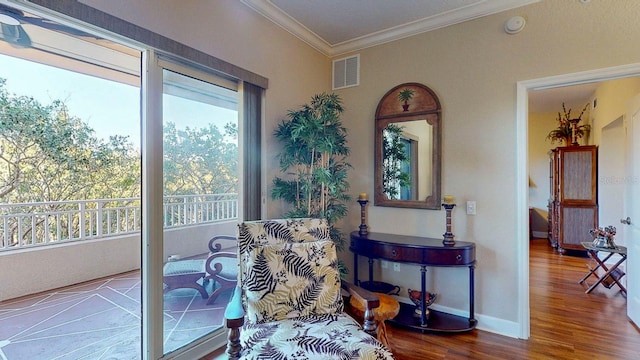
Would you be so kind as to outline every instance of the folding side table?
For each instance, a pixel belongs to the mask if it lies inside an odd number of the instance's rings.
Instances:
[[[586,290],[585,293],[589,293],[602,282],[604,287],[605,286],[610,288],[615,283],[621,290],[622,294],[626,297],[626,289],[619,280],[626,274],[617,268],[627,259],[627,248],[623,246],[617,246],[614,248],[595,247],[592,242],[581,242],[581,244],[587,251],[590,258],[598,264],[592,268],[588,265],[587,266],[590,271],[578,282],[582,284],[592,275],[596,277],[597,281]],[[619,254],[621,258],[613,265],[609,267],[604,263],[615,254]],[[604,259],[601,259],[597,256],[600,251],[608,253]],[[596,272],[601,267],[605,272],[603,275],[599,276]],[[610,286],[606,286],[607,282]]]

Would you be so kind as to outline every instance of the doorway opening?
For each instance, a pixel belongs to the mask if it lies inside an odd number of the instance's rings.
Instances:
[[[528,174],[529,170],[528,154],[529,150],[528,130],[529,114],[529,93],[535,91],[590,83],[594,83],[637,76],[640,76],[640,63],[615,67],[549,77],[518,82],[517,88],[517,196],[518,222],[517,227],[519,241],[518,246],[518,269],[519,285],[518,292],[520,300],[519,305],[519,310],[520,338],[527,339],[530,335],[529,271],[529,178]]]

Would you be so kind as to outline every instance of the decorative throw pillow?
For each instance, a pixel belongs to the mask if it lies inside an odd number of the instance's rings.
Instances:
[[[239,250],[240,270],[243,278],[245,278],[246,272],[246,265],[250,251],[259,246],[271,245],[285,243],[294,242],[298,243],[330,239],[329,228],[328,223],[326,219],[312,218],[297,218],[293,219],[286,219],[268,220],[250,221],[239,224],[239,233],[238,242]]]
[[[337,255],[335,245],[330,239],[321,241],[298,243],[287,243],[257,247],[250,251],[247,264],[247,271],[244,283],[248,321],[260,323],[309,315],[338,313],[343,311],[343,306],[340,288],[340,277],[337,264]]]
[[[246,243],[250,245],[264,245],[281,243],[286,242],[306,242],[329,238],[329,227],[326,219],[310,218],[298,218],[294,219],[264,220],[245,222],[239,225],[239,232],[241,237],[247,240]]]

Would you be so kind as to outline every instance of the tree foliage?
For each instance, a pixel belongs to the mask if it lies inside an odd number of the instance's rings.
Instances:
[[[0,79],[0,203],[20,203],[111,198],[140,197],[141,171],[140,153],[133,145],[127,136],[115,135],[106,140],[99,139],[92,128],[80,119],[71,115],[65,103],[57,99],[48,104],[43,104],[32,97],[10,94],[6,88],[4,79]],[[227,123],[222,131],[213,125],[203,128],[188,128],[180,130],[171,122],[164,127],[164,195],[205,194],[214,194],[238,192],[238,167],[237,124]]]
[[[139,153],[135,152],[127,136],[113,136],[107,141],[97,138],[91,128],[79,118],[71,116],[66,105],[61,100],[54,100],[51,104],[45,105],[28,96],[17,96],[9,93],[5,87],[5,80],[0,79],[0,202],[11,203],[72,200],[98,198],[140,196],[140,168]]]
[[[216,126],[211,124],[207,127],[194,129],[187,127],[183,130],[177,129],[174,123],[168,123],[164,129],[164,178],[165,194],[177,195],[190,194],[215,194],[238,193],[238,151],[237,140],[238,130],[236,124],[229,123],[225,125],[223,134]]]

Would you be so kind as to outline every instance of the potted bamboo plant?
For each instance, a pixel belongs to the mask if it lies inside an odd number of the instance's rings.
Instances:
[[[327,219],[331,229],[331,237],[339,251],[344,249],[345,239],[341,232],[335,226],[336,221],[347,215],[347,208],[345,203],[351,200],[348,194],[347,170],[351,167],[346,161],[349,151],[346,139],[347,133],[341,122],[340,117],[344,110],[339,95],[323,93],[312,97],[310,104],[302,105],[298,110],[289,110],[288,119],[279,124],[274,133],[275,137],[282,145],[282,151],[278,157],[283,177],[274,177],[271,198],[284,200],[290,207],[285,217],[315,217]],[[346,268],[340,263],[340,272],[346,275]]]

